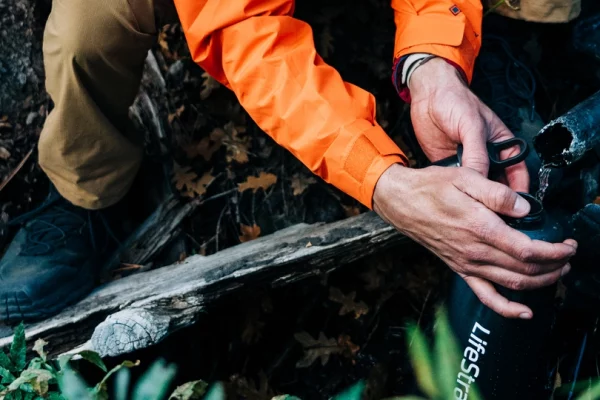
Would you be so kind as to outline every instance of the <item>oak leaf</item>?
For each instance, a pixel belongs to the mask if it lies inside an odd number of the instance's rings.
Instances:
[[[301,194],[312,184],[316,183],[316,179],[311,176],[307,176],[300,174],[296,174],[292,177],[291,186],[293,190],[293,196],[297,196]]]
[[[240,224],[240,228],[242,235],[238,237],[241,243],[253,240],[259,237],[261,231],[260,227],[256,224],[251,225],[253,226],[249,226],[242,224]]]
[[[354,313],[355,318],[357,319],[361,316],[367,314],[369,310],[368,306],[362,301],[359,302],[355,302],[356,292],[354,291],[346,295],[345,296],[340,289],[335,287],[331,287],[329,294],[329,299],[334,302],[342,305],[338,314],[342,316],[350,313]]]
[[[208,137],[202,138],[198,143],[191,145],[185,147],[184,150],[188,158],[192,159],[197,156],[201,156],[205,161],[210,161],[215,152],[222,146],[225,133],[221,128],[216,128],[212,130]]]
[[[332,354],[341,354],[344,352],[344,348],[338,344],[335,338],[327,338],[323,332],[320,333],[317,339],[315,339],[308,333],[303,331],[295,334],[294,337],[302,346],[304,350],[304,357],[296,363],[296,368],[306,368],[313,364],[316,360],[320,358],[322,366],[326,365],[329,359]]]
[[[192,167],[182,167],[175,163],[174,170],[174,175],[173,180],[177,189],[180,191],[183,196],[192,198],[204,195],[207,189],[214,179],[211,172],[204,173],[198,180],[198,175],[190,169]]]
[[[251,137],[240,135],[246,132],[246,127],[241,125],[236,125],[232,120],[223,127],[226,134],[226,136],[223,142],[227,149],[226,159],[228,163],[235,161],[241,164],[247,163],[249,160],[248,156],[251,145]]]
[[[172,122],[176,117],[179,118],[185,109],[185,105],[182,105],[176,109],[175,113],[172,113],[168,115],[168,121],[170,125]]]
[[[267,189],[277,182],[277,176],[271,173],[267,173],[263,171],[259,175],[258,177],[249,176],[246,181],[238,185],[238,191],[242,192],[251,188],[254,193],[259,189],[262,189],[266,191]]]

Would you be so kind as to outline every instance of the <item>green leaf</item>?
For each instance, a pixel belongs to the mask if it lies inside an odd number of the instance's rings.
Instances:
[[[64,369],[62,374],[59,378],[59,386],[64,397],[69,400],[95,400],[88,390],[88,388],[85,382],[74,370],[70,368]]]
[[[459,370],[461,359],[457,343],[452,332],[445,310],[442,307],[437,313],[436,317],[435,338],[435,358],[437,385],[441,392],[442,399],[449,399],[454,397],[454,390],[455,384]]]
[[[133,400],[160,400],[164,398],[176,373],[176,366],[172,364],[167,365],[165,361],[161,359],[159,359],[151,365],[149,369],[143,375],[135,386],[133,393]]]
[[[25,332],[23,323],[20,323],[15,329],[12,343],[10,349],[10,357],[14,366],[15,370],[18,372],[22,371],[25,367],[26,363],[26,349]]]
[[[411,362],[419,388],[431,399],[438,397],[438,390],[434,382],[433,366],[432,365],[433,360],[425,337],[417,325],[413,325],[409,326],[407,338],[409,355]]]
[[[60,393],[56,392],[50,392],[47,397],[48,400],[66,400]]]
[[[592,400],[599,399],[600,397],[600,381],[597,380],[595,383],[579,396],[575,399],[578,400]]]
[[[134,362],[127,360],[111,369],[104,377],[95,387],[93,390],[95,394],[106,393],[106,383],[111,376],[118,371],[123,368],[131,368],[139,365],[140,364],[139,360],[134,363]]]
[[[68,364],[75,354],[64,354],[60,356],[59,355],[58,359],[59,369],[61,370],[65,370],[63,369],[68,368]]]
[[[24,400],[33,400],[35,398],[36,394],[34,393],[28,393],[24,396]]]
[[[7,354],[5,353],[3,349],[0,349],[0,367],[2,367],[11,371],[11,372],[15,372],[14,370],[14,366]]]
[[[226,400],[225,388],[224,387],[222,383],[215,383],[211,388],[207,394],[203,399],[204,400]]]
[[[55,376],[49,371],[42,369],[29,369],[24,371],[21,375],[8,386],[8,391],[14,391],[18,389],[24,390],[28,392],[33,392],[43,396],[47,394],[49,387],[49,383]]]
[[[363,391],[364,391],[365,385],[364,381],[360,381],[355,384],[349,388],[333,397],[333,400],[361,400]]]
[[[410,396],[394,397],[383,399],[384,400],[428,400],[424,398],[419,396],[408,395]]]
[[[176,390],[169,396],[169,400],[200,400],[207,390],[208,385],[205,381],[201,380],[196,381],[188,382],[176,388]],[[290,398],[289,400],[294,400]]]
[[[2,380],[0,382],[3,384],[8,384],[15,380],[16,378],[8,369],[1,367],[0,368],[0,375],[2,378]]]
[[[35,351],[45,363],[46,359],[47,361],[47,353],[44,349],[45,345],[49,344],[44,340],[40,338],[41,339],[37,339],[33,347],[33,351]]]
[[[89,350],[84,350],[80,352],[77,354],[87,361],[95,365],[99,368],[105,372],[107,372],[107,368],[99,354],[93,351]]]
[[[114,393],[115,391],[115,400],[127,400],[127,396],[129,388],[130,376],[130,370],[126,368],[118,371],[118,372],[115,378]]]

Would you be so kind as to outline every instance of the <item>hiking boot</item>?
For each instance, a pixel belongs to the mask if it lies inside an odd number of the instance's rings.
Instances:
[[[52,188],[48,197],[38,208],[13,220],[8,225],[22,225],[0,262],[0,320],[10,323],[43,319],[57,313],[67,306],[76,302],[88,294],[93,288],[103,265],[118,243],[109,226],[108,210],[87,210],[73,205]]]
[[[478,95],[484,103],[490,107],[508,127],[515,136],[527,141],[530,151],[525,161],[531,178],[530,193],[535,193],[538,185],[537,178],[541,163],[533,148],[533,138],[544,125],[542,119],[536,111],[535,104],[536,81],[532,71],[520,60],[515,56],[509,42],[502,37],[489,34],[483,37],[482,47],[475,68],[474,76],[471,87],[474,93]]]

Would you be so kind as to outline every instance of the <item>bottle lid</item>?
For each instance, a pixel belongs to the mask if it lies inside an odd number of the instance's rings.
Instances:
[[[510,226],[516,229],[521,229],[525,230],[530,229],[534,229],[541,222],[543,222],[544,212],[543,206],[541,202],[535,197],[527,193],[519,192],[517,193],[530,204],[530,211],[525,217],[517,218],[502,216],[503,220]]]

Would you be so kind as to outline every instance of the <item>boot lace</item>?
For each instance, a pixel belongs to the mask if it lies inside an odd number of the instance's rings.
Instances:
[[[97,224],[101,224],[106,234],[120,245],[119,241],[110,228],[106,218],[101,211],[80,209],[75,211],[73,206],[56,193],[52,193],[39,207],[16,218],[9,222],[9,226],[23,225],[26,232],[26,239],[20,250],[20,255],[33,256],[47,254],[66,243],[67,239],[76,235],[88,234],[93,251],[99,251],[100,243],[97,233]]]

